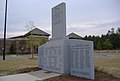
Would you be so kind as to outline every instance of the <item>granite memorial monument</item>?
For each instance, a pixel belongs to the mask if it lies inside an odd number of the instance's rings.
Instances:
[[[38,66],[43,69],[46,70],[60,73],[65,74],[69,74],[74,75],[80,77],[84,77],[90,79],[94,79],[94,54],[93,43],[94,42],[90,41],[75,39],[71,39],[67,38],[66,33],[66,4],[64,3],[62,3],[52,8],[52,39],[48,42],[44,44],[43,45],[38,47]]]

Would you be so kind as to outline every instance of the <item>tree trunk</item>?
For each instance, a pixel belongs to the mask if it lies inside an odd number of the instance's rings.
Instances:
[[[32,60],[34,57],[33,52],[33,48],[31,46],[31,56]]]

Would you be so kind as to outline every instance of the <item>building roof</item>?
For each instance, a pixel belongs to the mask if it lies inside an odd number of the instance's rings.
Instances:
[[[68,39],[81,39],[82,37],[72,32],[73,33],[71,33],[68,35],[66,35],[70,38]]]
[[[49,36],[51,35],[37,28],[34,29],[30,31],[24,35],[17,36],[8,38],[11,39],[15,39],[26,40],[22,38],[26,38],[27,41],[27,38],[26,37],[30,35],[32,32],[32,36],[33,35],[45,36]]]
[[[19,35],[21,36],[17,36],[8,38],[9,39],[13,39],[22,38],[26,37],[23,35]]]
[[[31,34],[32,32],[32,35],[36,35],[43,36],[49,36],[51,35],[37,28],[34,29],[25,34],[24,36],[27,36]]]

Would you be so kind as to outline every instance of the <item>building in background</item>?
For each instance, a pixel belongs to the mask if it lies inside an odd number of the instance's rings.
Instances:
[[[31,53],[31,49],[30,48],[27,44],[28,44],[31,33],[34,37],[34,38],[33,42],[36,43],[40,41],[41,40],[43,39],[41,38],[45,38],[46,41],[50,40],[49,39],[50,34],[47,33],[42,30],[41,30],[37,28],[34,29],[23,35],[12,37],[8,38],[6,41],[6,53],[17,54],[27,54]],[[73,33],[71,33],[68,35],[66,36],[70,39],[82,39],[82,37],[72,32]],[[0,54],[2,54],[3,50],[3,38],[0,38]],[[37,54],[37,47],[35,47],[33,49],[35,54],[36,52]]]
[[[73,33],[71,33],[66,36],[70,39],[82,39],[82,37],[72,32]]]
[[[24,52],[24,54],[28,53],[28,55],[31,51],[29,50],[31,50],[28,44],[29,40],[30,42],[30,38],[31,34],[33,37],[34,35],[33,42],[36,43],[43,39],[44,37],[45,41],[48,41],[50,34],[47,33],[37,28],[34,29],[30,31],[24,35],[13,37],[7,39],[6,42],[6,53],[19,54],[23,54]],[[3,40],[4,39],[0,38],[0,53],[2,53],[3,45]],[[35,54],[36,52],[37,54],[37,47],[34,46],[33,49]]]

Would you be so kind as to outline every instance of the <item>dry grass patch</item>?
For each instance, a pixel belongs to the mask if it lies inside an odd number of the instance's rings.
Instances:
[[[42,81],[120,81],[120,59],[106,58],[95,58],[94,62],[95,60],[95,79],[93,80],[86,79],[81,77],[79,77],[68,75],[63,75],[55,77],[50,78],[43,80],[39,80]]]
[[[120,58],[95,58],[95,68],[98,70],[105,72],[114,76],[120,78]]]
[[[0,60],[0,75],[5,75],[14,74],[18,73],[16,71],[20,69],[28,68],[37,67],[38,64],[37,59],[19,59],[15,60],[4,60],[6,61]]]
[[[96,55],[101,54],[105,54],[117,56],[120,56],[120,50],[95,50],[94,53]]]

